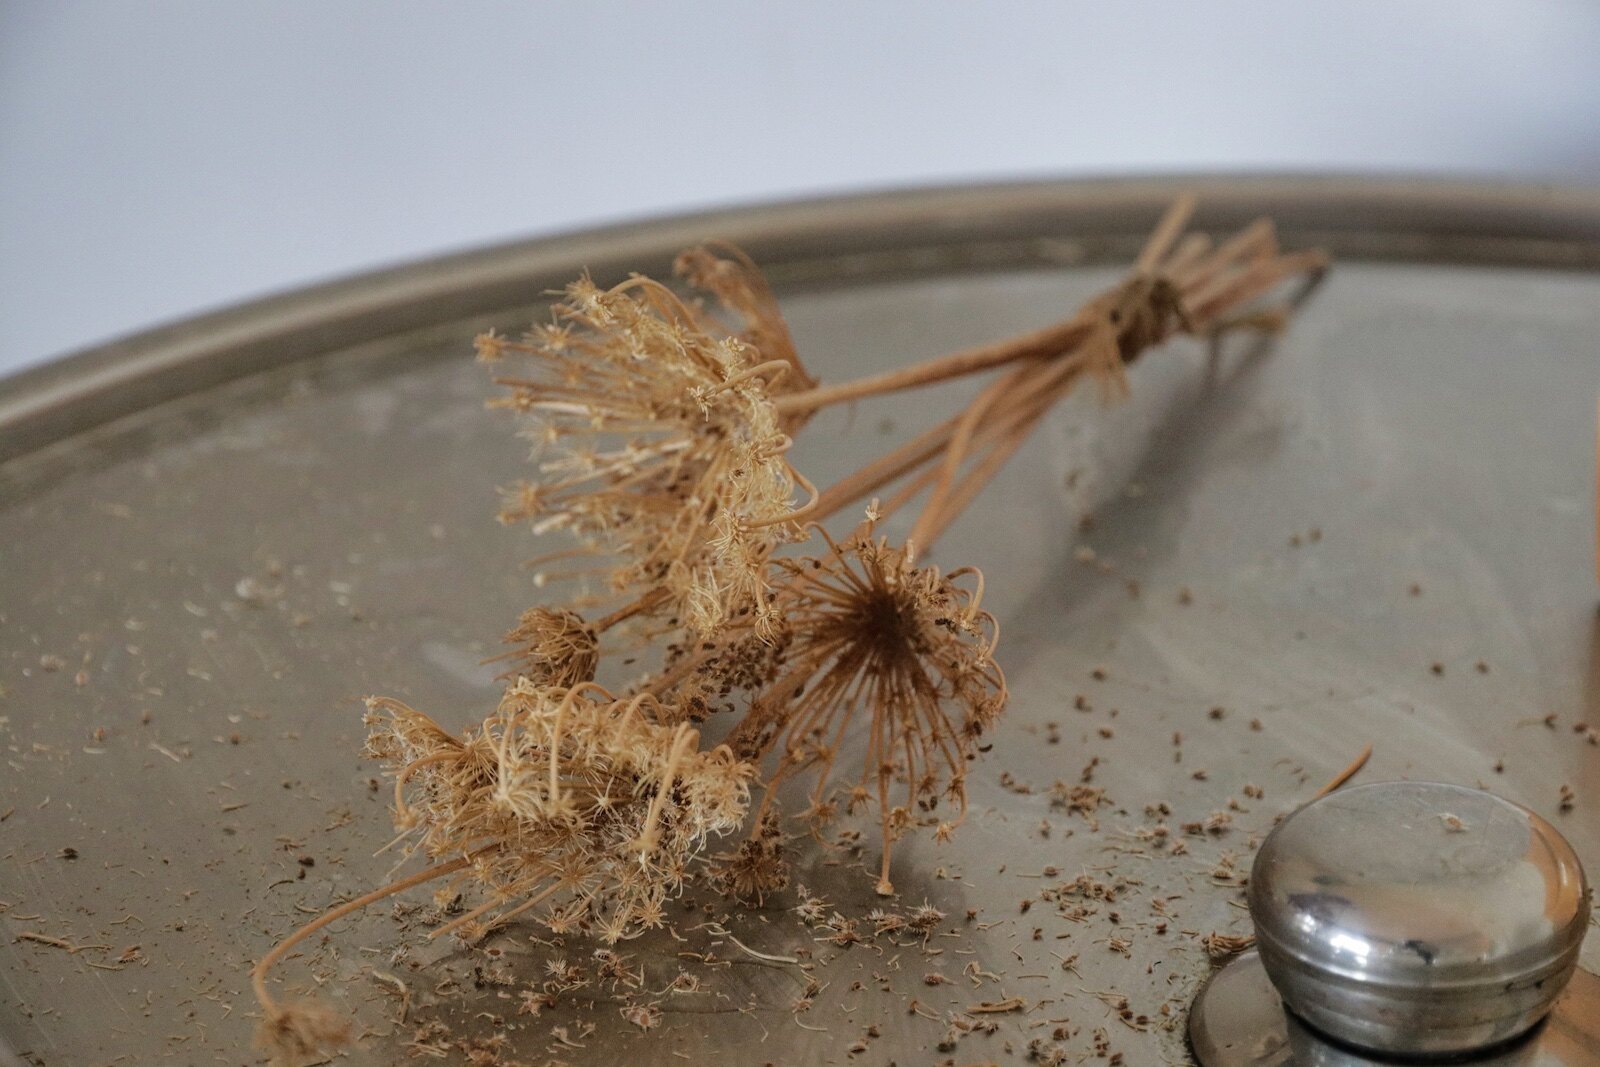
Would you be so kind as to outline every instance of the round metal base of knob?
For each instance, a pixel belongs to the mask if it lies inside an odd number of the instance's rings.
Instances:
[[[1255,950],[1237,957],[1206,980],[1191,1009],[1188,1028],[1191,1047],[1201,1067],[1391,1067],[1396,1062],[1332,1042],[1286,1011]],[[1477,1056],[1453,1059],[1448,1062],[1483,1067],[1600,1067],[1600,978],[1579,969],[1547,1019],[1523,1037]]]

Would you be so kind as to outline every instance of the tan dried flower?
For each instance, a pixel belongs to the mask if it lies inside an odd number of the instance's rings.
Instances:
[[[463,930],[471,937],[526,912],[556,933],[581,928],[611,943],[663,922],[665,902],[681,889],[689,863],[713,837],[739,828],[747,812],[753,767],[736,759],[726,746],[702,752],[695,729],[660,725],[647,716],[651,698],[618,701],[591,682],[568,688],[541,687],[521,677],[509,687],[496,713],[458,739],[425,715],[393,699],[370,699],[368,753],[389,763],[395,776],[395,822],[405,838],[437,863],[329,911],[280,942],[252,970],[253,987],[264,1010],[263,1039],[289,1055],[301,1044],[326,1036],[328,1013],[301,1005],[282,1007],[268,994],[265,975],[292,947],[333,921],[405,889],[443,879],[443,895],[473,892],[482,902],[431,935]]]
[[[741,327],[735,336],[760,352],[765,359],[782,359],[790,365],[790,372],[775,380],[770,391],[775,396],[804,392],[816,386],[819,380],[806,370],[799,356],[776,299],[764,275],[748,255],[731,243],[713,241],[685,251],[675,259],[674,272],[695,288],[715,295],[723,308],[739,317]],[[784,426],[791,433],[808,419],[812,412],[795,412]]]
[[[541,686],[520,677],[507,691],[497,712],[459,741],[416,722],[427,717],[394,701],[375,700],[371,726],[370,751],[390,762],[396,777],[396,824],[401,830],[417,832],[419,848],[431,857],[471,856],[470,879],[487,899],[434,934],[464,928],[474,932],[528,911],[547,924],[588,924],[609,943],[660,923],[664,902],[680,888],[689,862],[712,836],[734,830],[744,821],[753,769],[724,748],[700,752],[697,732],[687,725],[668,727],[652,721],[653,697],[618,701],[590,682],[567,688]]]
[[[780,754],[761,805],[763,814],[781,783],[796,774],[813,772],[812,812],[829,812],[834,794],[843,792],[851,811],[869,801],[877,804],[884,843],[878,892],[892,894],[889,871],[892,842],[923,813],[935,810],[942,796],[957,806],[956,823],[966,812],[966,763],[977,756],[980,739],[1002,710],[1007,696],[1003,674],[992,658],[999,627],[981,608],[982,576],[968,568],[942,575],[936,567],[917,568],[908,551],[876,536],[871,519],[841,544],[817,530],[830,549],[825,556],[779,560],[773,565],[785,576],[774,585],[773,604],[785,619],[791,635],[778,670],[756,693],[746,716],[730,734],[729,743],[742,758],[757,761],[776,748]],[[853,723],[866,716],[860,777],[837,785],[831,774]],[[965,575],[976,579],[971,591],[955,583]],[[891,799],[898,780],[903,801]]]
[[[662,1018],[662,1012],[659,1006],[655,1004],[625,1004],[619,1010],[623,1019],[641,1030],[648,1031],[660,1025]]]
[[[569,687],[594,680],[599,660],[598,637],[594,629],[578,614],[570,610],[536,607],[523,613],[516,627],[506,633],[504,641],[514,646],[512,651],[494,659],[515,659],[515,666],[507,675],[520,675],[539,685],[558,687]]]
[[[719,855],[718,877],[725,891],[737,899],[763,903],[767,894],[781,890],[789,884],[789,865],[786,857],[780,821],[776,812],[769,810],[762,815],[751,835],[733,852]]]
[[[792,502],[797,487],[811,489],[786,459],[790,440],[769,398],[768,388],[798,370],[786,332],[776,359],[724,328],[653,280],[637,277],[605,291],[584,278],[570,285],[550,324],[533,330],[521,343],[488,334],[477,342],[483,359],[519,356],[527,373],[496,379],[512,391],[495,404],[536,417],[526,434],[534,440],[538,477],[508,491],[501,519],[529,522],[537,533],[564,529],[609,563],[602,568],[606,594],[633,597],[652,613],[670,613],[696,634],[713,634],[729,615],[752,605],[765,623],[772,619],[765,605],[765,565],[776,545],[799,534]],[[769,325],[747,335],[771,343],[776,329]]]

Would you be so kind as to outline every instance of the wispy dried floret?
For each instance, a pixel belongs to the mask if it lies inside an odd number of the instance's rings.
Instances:
[[[507,674],[523,676],[539,686],[569,687],[594,680],[599,660],[598,636],[579,614],[568,610],[537,607],[524,612],[515,627],[506,633],[504,640],[514,648],[498,659],[514,659],[514,667]]]
[[[739,899],[763,903],[766,895],[785,888],[789,881],[789,865],[786,857],[781,824],[776,812],[768,811],[759,819],[754,831],[734,852],[720,855],[717,873],[722,885],[729,894]]]
[[[1045,1067],[1063,1067],[1068,1061],[1068,1053],[1062,1045],[1042,1038],[1036,1037],[1029,1040],[1026,1049],[1028,1059]]]
[[[662,1012],[659,1006],[655,1004],[626,1004],[619,1009],[622,1016],[626,1021],[642,1030],[648,1031],[660,1025],[662,1018]]]
[[[790,440],[769,398],[768,387],[799,371],[785,331],[780,353],[769,354],[756,346],[776,333],[771,326],[736,336],[653,280],[637,276],[607,291],[582,278],[553,309],[553,320],[516,343],[492,334],[478,339],[480,357],[494,361],[515,354],[526,370],[497,380],[511,390],[497,405],[535,416],[525,435],[534,440],[538,476],[507,492],[502,520],[530,522],[536,533],[564,529],[602,559],[606,594],[630,597],[655,614],[671,614],[698,635],[714,633],[729,614],[753,605],[762,621],[771,622],[764,589],[766,563],[776,545],[798,533],[793,505],[796,487],[810,487],[786,460]]]
[[[830,911],[830,905],[825,899],[812,895],[805,885],[799,885],[796,890],[799,901],[791,910],[802,922],[809,926],[814,926],[824,921]]]
[[[593,958],[597,966],[597,980],[608,983],[613,992],[619,989],[639,989],[644,983],[644,972],[642,966],[638,967],[630,966],[630,959],[611,949],[600,948],[593,951]]]
[[[799,356],[776,299],[764,275],[747,254],[729,243],[712,241],[681,253],[674,263],[674,272],[696,288],[715,295],[723,308],[739,317],[740,327],[737,336],[760,352],[765,359],[782,359],[790,365],[789,373],[773,381],[771,389],[773,396],[802,392],[814,387],[818,380],[807,372]],[[792,432],[809,417],[810,412],[797,412],[786,421],[785,428]]]
[[[1070,783],[1058,780],[1052,786],[1049,791],[1051,807],[1065,810],[1070,813],[1078,813],[1089,819],[1106,801],[1104,788],[1082,784]]]
[[[934,810],[942,796],[955,804],[957,823],[966,812],[966,763],[977,756],[980,739],[1005,706],[1005,677],[991,657],[999,629],[993,618],[980,610],[982,578],[969,568],[943,575],[934,567],[918,568],[908,551],[877,536],[871,519],[841,544],[819,529],[830,550],[824,556],[780,560],[774,565],[785,576],[774,585],[773,603],[793,632],[779,671],[756,694],[747,715],[728,739],[741,758],[757,762],[776,748],[779,757],[762,803],[765,810],[782,781],[803,771],[816,774],[811,797],[814,812],[826,812],[837,790],[831,774],[852,723],[866,717],[860,777],[841,785],[849,808],[876,801],[884,840],[879,892],[893,893],[889,872],[891,845],[920,814]],[[955,583],[966,574],[975,578],[973,591]],[[890,798],[898,779],[904,798],[898,805]]]
[[[474,882],[486,900],[437,932],[465,928],[474,932],[528,911],[547,925],[568,929],[582,924],[610,943],[661,923],[665,901],[681,887],[688,864],[710,837],[733,830],[743,822],[753,768],[735,759],[726,747],[700,752],[697,732],[686,725],[668,727],[651,720],[652,698],[616,701],[592,682],[569,688],[545,687],[521,678],[508,689],[497,712],[460,740],[417,724],[425,715],[392,701],[374,700],[369,750],[389,762],[396,776],[396,824],[419,835],[418,847],[431,857],[471,857],[459,880]]]
[[[905,928],[907,924],[904,916],[881,909],[874,909],[866,915],[866,920],[873,924],[875,937],[895,932]]]

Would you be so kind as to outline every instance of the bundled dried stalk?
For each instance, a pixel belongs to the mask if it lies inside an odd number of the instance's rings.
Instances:
[[[373,699],[369,754],[388,762],[396,782],[396,825],[434,865],[332,910],[277,945],[252,972],[269,1045],[290,1056],[336,1038],[335,1018],[310,1005],[279,1006],[265,988],[265,973],[297,943],[337,919],[396,892],[441,879],[447,899],[468,887],[480,903],[435,931],[473,935],[523,914],[557,930],[580,928],[614,941],[656,924],[709,838],[752,822],[752,836],[722,860],[725,887],[756,900],[787,882],[777,787],[810,774],[808,816],[819,822],[876,805],[883,844],[877,890],[889,895],[891,844],[917,822],[932,822],[946,839],[966,812],[965,769],[1006,704],[1006,681],[993,657],[999,626],[981,607],[983,576],[969,567],[945,573],[917,562],[1054,407],[1087,376],[1110,398],[1127,392],[1126,366],[1176,333],[1207,337],[1235,327],[1274,331],[1287,320],[1288,304],[1253,310],[1254,301],[1292,277],[1318,275],[1326,263],[1320,253],[1282,254],[1265,220],[1220,243],[1184,231],[1194,203],[1184,197],[1163,217],[1127,278],[1061,324],[852,383],[819,385],[800,362],[771,291],[750,259],[729,246],[706,246],[681,255],[677,271],[717,300],[722,317],[641,276],[604,291],[585,278],[573,284],[547,324],[515,342],[491,333],[477,342],[482,359],[521,362],[498,406],[528,414],[537,477],[509,491],[502,519],[572,534],[577,547],[545,558],[579,560],[574,573],[588,584],[564,607],[533,607],[508,634],[511,683],[497,712],[459,738],[397,701]],[[791,437],[820,408],[1005,367],[964,410],[818,494],[788,460]],[[664,648],[662,666],[618,699],[593,683],[614,629]],[[899,485],[845,541],[834,541],[816,522]],[[897,546],[875,532],[879,518],[926,494],[908,540]],[[692,724],[723,710],[738,715],[725,744],[704,752]],[[749,788],[761,765],[769,768],[760,807],[747,819]],[[780,546],[816,537],[824,551],[779,557]],[[855,746],[861,772],[835,775],[837,760]]]
[[[979,347],[916,367],[776,398],[773,406],[784,413],[896,391],[1006,365],[1012,366],[962,411],[825,490],[810,517],[816,522],[899,481],[905,484],[883,507],[885,516],[932,489],[909,540],[921,552],[965,509],[1048,412],[1087,376],[1099,380],[1103,396],[1111,400],[1127,394],[1126,366],[1177,333],[1206,339],[1238,328],[1274,333],[1287,323],[1291,302],[1255,308],[1255,300],[1293,278],[1317,279],[1328,265],[1320,251],[1281,253],[1270,221],[1260,219],[1219,245],[1203,234],[1183,233],[1195,203],[1188,197],[1178,199],[1152,233],[1129,276],[1063,322],[1017,338]]]

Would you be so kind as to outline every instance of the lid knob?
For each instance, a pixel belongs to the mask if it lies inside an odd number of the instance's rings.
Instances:
[[[1589,914],[1588,888],[1581,865],[1569,844],[1549,823],[1524,808],[1479,790],[1446,784],[1393,782],[1348,788],[1319,799],[1286,818],[1263,843],[1252,869],[1249,900],[1261,962],[1288,1008],[1317,1031],[1360,1049],[1402,1057],[1460,1055],[1488,1048],[1526,1032],[1548,1013],[1573,974]]]

